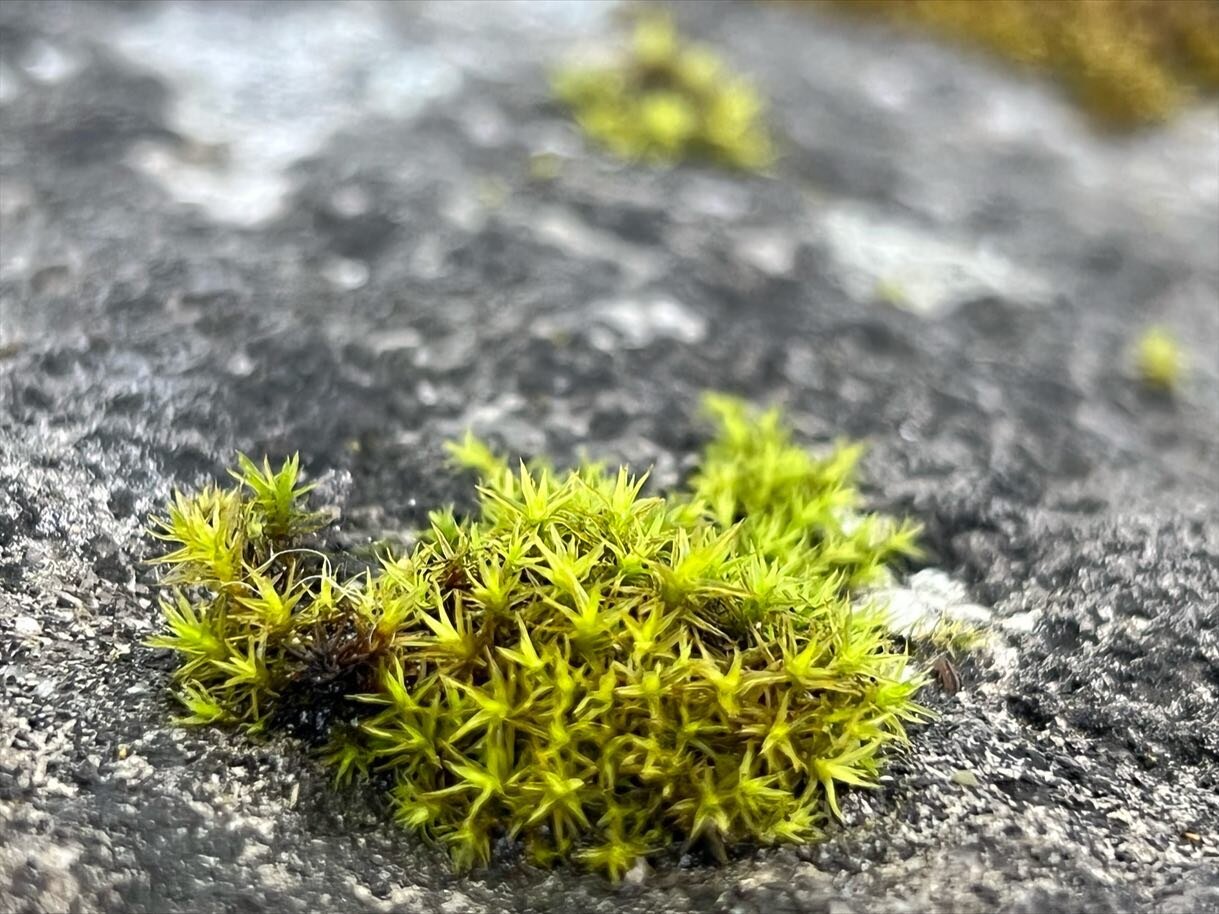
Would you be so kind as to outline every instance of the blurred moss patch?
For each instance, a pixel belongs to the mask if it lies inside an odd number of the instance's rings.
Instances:
[[[552,82],[557,96],[570,107],[583,130],[623,159],[671,163],[688,159],[706,159],[730,167],[754,170],[766,167],[773,159],[772,142],[763,120],[763,102],[751,83],[728,70],[718,56],[704,46],[682,42],[668,16],[651,12],[638,20],[630,49],[616,59],[601,65],[582,64],[559,69]]]
[[[1146,330],[1138,340],[1135,349],[1135,358],[1138,375],[1146,387],[1163,392],[1171,392],[1179,385],[1184,368],[1185,361],[1183,353],[1177,339],[1164,327],[1152,326]]]
[[[1194,90],[1211,91],[1219,88],[1219,0],[804,0],[851,13],[889,18],[984,48],[1022,66],[1047,73],[1059,81],[1098,123],[1113,128],[1129,128],[1162,120],[1173,113]]]

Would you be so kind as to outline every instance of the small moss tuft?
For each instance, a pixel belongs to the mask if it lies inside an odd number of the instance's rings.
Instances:
[[[1137,342],[1135,355],[1137,371],[1141,380],[1147,387],[1164,392],[1172,392],[1178,385],[1184,369],[1184,356],[1180,346],[1175,337],[1163,327],[1154,326],[1147,329]]]
[[[570,67],[556,72],[553,81],[555,93],[570,107],[583,130],[623,159],[670,163],[699,157],[731,167],[754,170],[766,167],[774,158],[770,138],[762,119],[762,100],[749,82],[728,72],[718,57],[704,46],[681,44],[669,16],[652,12],[638,19],[630,52],[611,65]]]
[[[472,436],[450,446],[454,461],[478,473],[478,511],[469,519],[438,511],[414,550],[354,579],[339,581],[328,558],[305,546],[322,520],[304,509],[295,457],[275,472],[241,458],[235,487],[176,496],[155,534],[175,547],[158,560],[167,566],[166,631],[151,642],[179,653],[176,692],[190,724],[238,724],[255,732],[279,721],[286,708],[338,701],[344,724],[330,728],[325,757],[339,783],[372,777],[389,783],[398,822],[448,849],[458,869],[488,863],[497,838],[517,839],[539,864],[569,858],[618,880],[643,856],[671,847],[699,845],[721,859],[733,844],[811,841],[840,809],[841,789],[873,785],[888,750],[905,742],[904,724],[925,716],[915,697],[925,678],[890,636],[883,609],[857,597],[898,557],[915,553],[914,527],[862,511],[852,480],[858,447],[843,445],[818,458],[796,446],[775,409],[758,415],[736,400],[716,395],[707,402],[717,430],[688,489],[662,497],[645,494],[646,477],[589,463],[563,472],[541,461],[513,466]]]

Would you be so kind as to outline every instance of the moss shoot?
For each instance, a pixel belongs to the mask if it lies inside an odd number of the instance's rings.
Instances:
[[[578,123],[587,134],[624,159],[674,163],[687,159],[706,159],[726,166],[752,170],[767,167],[773,156],[770,138],[762,119],[762,103],[751,83],[729,72],[719,58],[705,46],[681,43],[668,16],[651,12],[638,20],[631,48],[621,59],[607,65],[569,67],[556,72],[552,83],[557,96],[571,108]]]
[[[438,510],[414,550],[349,579],[311,543],[326,519],[307,510],[295,457],[276,469],[240,458],[234,486],[176,495],[153,531],[172,548],[156,560],[166,567],[165,631],[151,642],[178,654],[174,689],[186,724],[232,724],[255,732],[279,725],[292,708],[338,702],[324,755],[338,782],[369,781],[389,788],[398,822],[446,848],[459,869],[488,863],[497,839],[516,841],[540,864],[569,859],[618,880],[641,858],[681,845],[723,857],[733,845],[812,841],[839,808],[841,789],[873,785],[887,752],[906,741],[904,725],[925,715],[914,699],[925,678],[887,629],[885,609],[859,596],[893,560],[916,552],[914,527],[862,510],[852,479],[859,448],[844,445],[819,458],[796,446],[776,410],[758,414],[734,399],[712,395],[707,406],[717,428],[688,487],[663,497],[645,494],[646,477],[589,463],[563,472],[541,461],[513,466],[471,436],[450,447],[456,463],[478,473],[477,511],[466,519]]]

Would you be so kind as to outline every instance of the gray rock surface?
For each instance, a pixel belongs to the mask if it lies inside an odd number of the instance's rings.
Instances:
[[[1165,129],[1123,139],[1096,136],[1046,87],[929,43],[764,3],[682,7],[682,22],[762,83],[786,152],[773,177],[621,168],[586,146],[546,96],[545,63],[615,28],[610,8],[597,4],[180,4],[7,2],[0,4],[0,911],[846,912],[857,911],[1219,911],[1219,111],[1199,106]],[[300,745],[169,726],[168,658],[141,645],[157,624],[143,521],[172,489],[216,477],[236,450],[297,451],[342,513],[340,545],[407,534],[428,508],[464,495],[442,463],[441,441],[469,426],[522,453],[591,454],[655,467],[662,484],[679,479],[701,439],[693,408],[705,387],[783,403],[810,444],[847,434],[868,440],[867,491],[874,505],[920,519],[934,565],[995,614],[996,646],[962,664],[959,694],[927,693],[942,717],[919,732],[879,791],[850,795],[847,822],[819,846],[746,853],[724,868],[671,863],[619,888],[564,868],[546,873],[509,862],[465,878],[386,819],[376,797],[334,792]],[[1127,374],[1127,345],[1153,319],[1178,329],[1192,355],[1191,377],[1175,399],[1147,396]],[[561,155],[557,178],[531,178],[530,155]]]

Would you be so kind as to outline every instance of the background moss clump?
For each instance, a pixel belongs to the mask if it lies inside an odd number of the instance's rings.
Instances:
[[[663,162],[700,158],[735,168],[758,169],[766,167],[773,157],[770,137],[762,118],[762,100],[749,82],[729,72],[715,54],[701,45],[681,43],[668,16],[650,12],[637,22],[632,47],[619,61],[603,66],[573,66],[557,71],[553,81],[555,92],[571,109],[583,130],[623,159]]]
[[[1151,326],[1142,333],[1135,345],[1134,354],[1135,364],[1139,378],[1147,388],[1169,394],[1178,387],[1185,369],[1185,359],[1182,349],[1175,336],[1164,327]]]
[[[757,414],[735,400],[714,396],[707,401],[718,430],[687,488],[663,498],[644,494],[645,478],[591,463],[563,473],[542,462],[513,467],[472,437],[452,447],[455,461],[479,474],[477,513],[465,520],[440,510],[412,552],[342,581],[328,558],[306,544],[323,519],[305,510],[295,459],[276,470],[241,460],[235,487],[177,496],[155,530],[175,548],[159,559],[169,568],[166,631],[153,642],[179,653],[175,690],[190,723],[235,723],[259,731],[302,708],[338,703],[325,756],[340,781],[367,778],[387,783],[400,822],[447,848],[459,868],[488,862],[498,837],[518,839],[538,863],[570,858],[619,879],[639,858],[678,844],[700,846],[721,858],[733,843],[807,842],[839,807],[839,787],[872,785],[887,748],[905,741],[904,724],[923,714],[914,697],[924,678],[887,631],[885,611],[858,596],[894,559],[915,551],[913,527],[861,511],[852,478],[858,448],[845,446],[816,458],[793,444],[776,411]]]
[[[1219,2],[1215,0],[816,0],[852,13],[878,15],[923,26],[935,32],[979,46],[1019,64],[1045,72],[1056,78],[1100,124],[1121,128],[1162,120],[1176,110],[1193,89],[1219,90]]]

